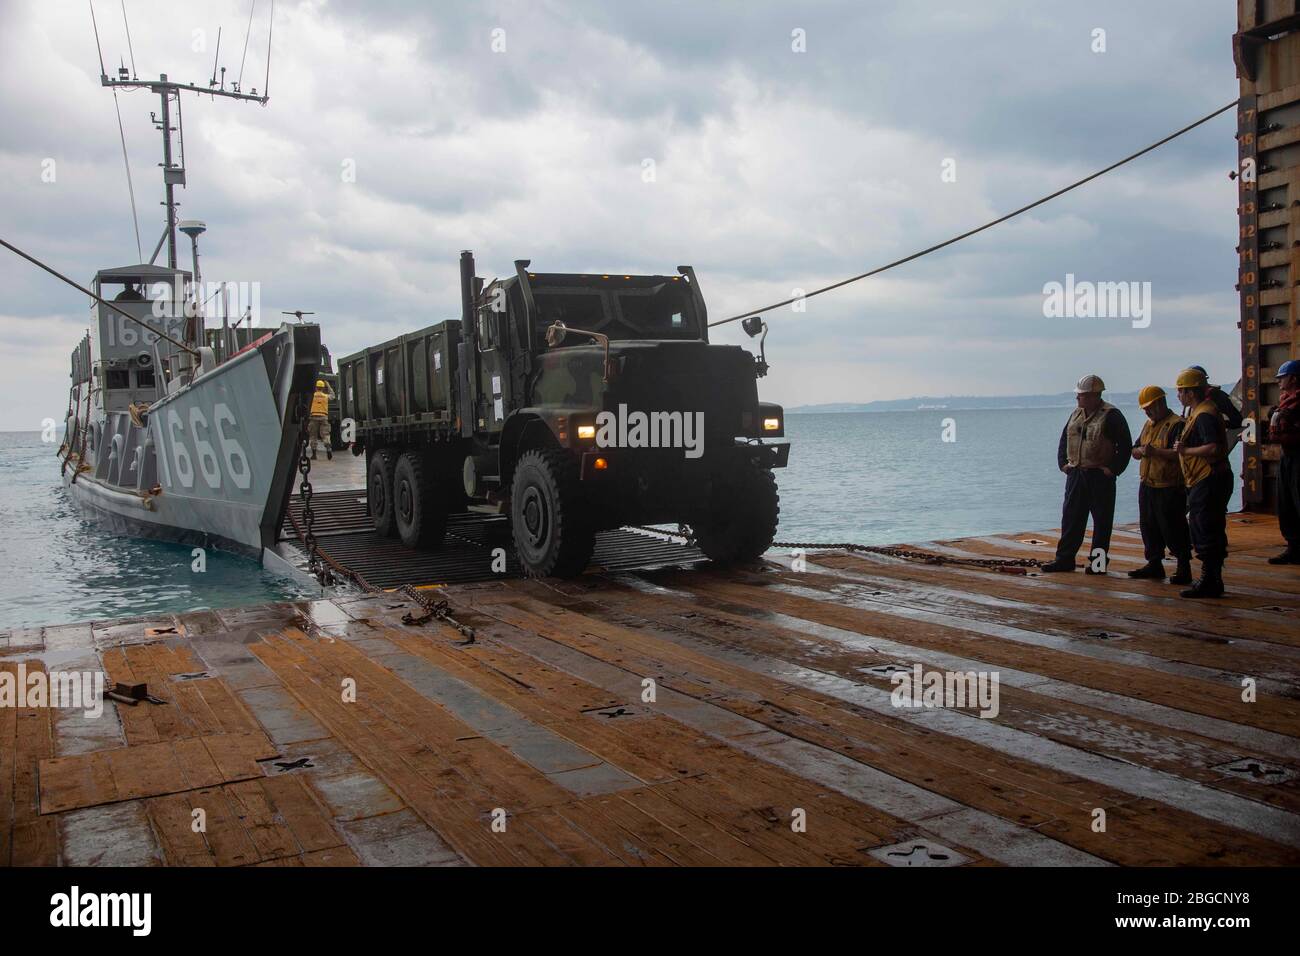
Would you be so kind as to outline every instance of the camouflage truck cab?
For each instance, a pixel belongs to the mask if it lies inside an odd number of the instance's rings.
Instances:
[[[507,513],[520,562],[531,575],[574,575],[586,568],[597,531],[621,525],[677,522],[690,525],[705,554],[718,561],[752,560],[772,544],[780,506],[772,471],[787,463],[781,408],[758,400],[757,381],[767,367],[743,348],[708,343],[707,312],[692,269],[682,266],[674,276],[530,273],[527,261],[516,262],[516,275],[487,284],[476,277],[471,253],[461,258],[462,316],[340,360],[341,415],[357,422],[356,452],[368,454],[368,499],[376,527],[412,546],[435,546],[444,531],[446,514],[467,505]]]

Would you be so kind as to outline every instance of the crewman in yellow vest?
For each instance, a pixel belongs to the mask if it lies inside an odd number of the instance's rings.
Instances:
[[[1077,406],[1068,419],[1058,443],[1058,467],[1067,475],[1062,517],[1062,530],[1054,561],[1043,565],[1040,570],[1044,572],[1074,571],[1075,559],[1084,537],[1089,513],[1093,523],[1092,548],[1084,573],[1105,575],[1112,531],[1117,477],[1127,467],[1133,442],[1127,422],[1122,412],[1102,400],[1104,382],[1097,375],[1084,375],[1075,387]]]
[[[1202,564],[1201,576],[1194,586],[1179,593],[1186,598],[1221,597],[1224,592],[1222,569],[1227,556],[1226,510],[1233,491],[1233,473],[1227,460],[1228,440],[1223,416],[1210,397],[1204,372],[1190,368],[1182,371],[1177,378],[1178,396],[1184,407],[1190,409],[1185,415],[1187,424],[1173,447],[1179,458],[1187,493],[1191,541]]]
[[[324,380],[318,380],[310,408],[309,437],[311,448],[311,457],[314,461],[317,457],[317,441],[323,441],[328,459],[332,460],[331,427],[328,418],[328,406],[332,391]]]
[[[1129,578],[1164,580],[1165,574],[1163,562],[1166,549],[1177,559],[1177,571],[1170,579],[1171,584],[1192,584],[1191,549],[1187,516],[1187,502],[1179,457],[1172,447],[1181,435],[1185,422],[1181,417],[1169,409],[1165,391],[1157,385],[1148,385],[1139,392],[1139,404],[1148,418],[1132,451],[1132,458],[1140,462],[1139,515],[1146,565],[1128,573]]]

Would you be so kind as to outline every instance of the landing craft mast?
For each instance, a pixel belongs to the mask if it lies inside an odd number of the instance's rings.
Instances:
[[[180,114],[180,93],[184,91],[256,102],[265,105],[270,97],[265,89],[260,96],[255,87],[249,93],[221,88],[201,88],[192,83],[182,83],[169,80],[167,74],[161,74],[158,81],[146,81],[130,75],[124,65],[115,78],[101,72],[101,85],[110,88],[137,89],[146,88],[160,96],[161,114],[155,121],[163,136],[163,172],[165,192],[166,222],[164,232],[150,260],[155,260],[164,240],[167,244],[169,268],[177,268],[176,242],[175,185],[186,185],[184,165],[174,165],[171,133],[177,129],[171,126],[171,98],[176,97],[178,118]],[[184,150],[182,121],[182,155]]]

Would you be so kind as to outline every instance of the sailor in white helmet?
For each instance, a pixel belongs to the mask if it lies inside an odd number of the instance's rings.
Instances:
[[[1085,573],[1106,573],[1113,522],[1117,477],[1127,467],[1133,442],[1128,424],[1122,412],[1102,400],[1104,383],[1098,375],[1084,375],[1075,388],[1077,406],[1068,419],[1058,443],[1058,468],[1067,475],[1062,516],[1062,529],[1055,560],[1041,567],[1042,572],[1074,571],[1075,559],[1084,538],[1088,517],[1092,517],[1093,527],[1090,559],[1085,565]]]

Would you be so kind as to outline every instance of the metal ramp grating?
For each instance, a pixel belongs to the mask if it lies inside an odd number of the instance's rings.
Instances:
[[[313,496],[314,530],[320,547],[341,564],[363,575],[374,587],[389,588],[411,585],[472,583],[522,575],[510,538],[506,518],[472,513],[449,516],[446,539],[439,549],[419,551],[404,547],[400,541],[376,534],[365,511],[364,491],[323,492]],[[626,571],[706,561],[700,549],[625,527],[598,534],[590,570]],[[491,570],[495,548],[505,548],[507,570],[504,575]],[[304,550],[288,521],[282,539]],[[295,498],[289,507],[301,521],[301,501]]]

